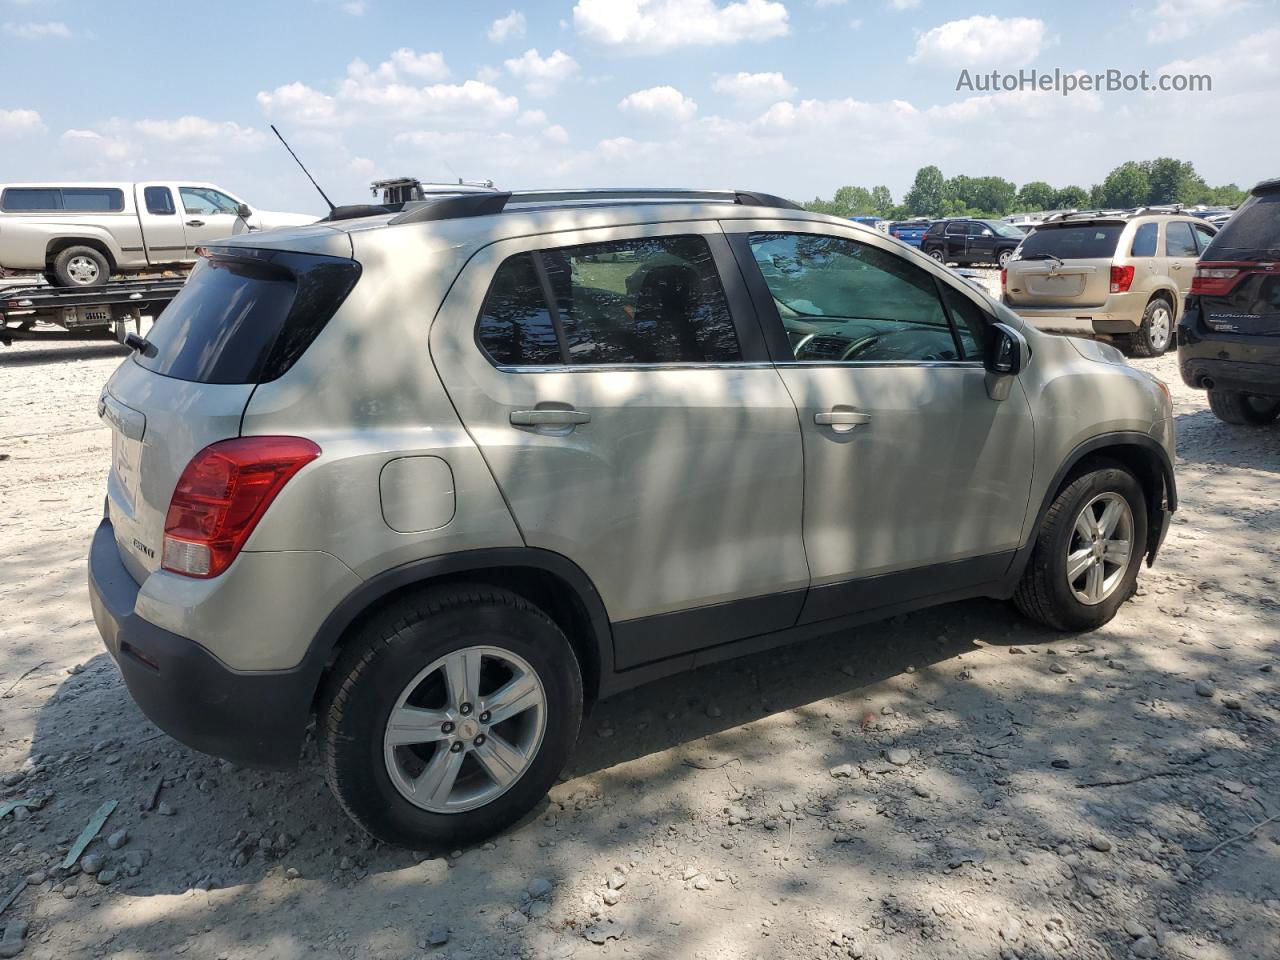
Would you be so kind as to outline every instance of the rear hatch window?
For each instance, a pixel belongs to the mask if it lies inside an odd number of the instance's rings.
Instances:
[[[1211,242],[1203,255],[1203,259],[1215,261],[1280,261],[1280,192],[1251,196],[1226,223]]]
[[[1019,251],[1021,259],[1038,259],[1048,256],[1062,260],[1075,259],[1102,259],[1114,256],[1119,237],[1124,228],[1123,224],[1100,223],[1096,224],[1075,224],[1067,226],[1041,226],[1022,241]]]
[[[250,384],[274,380],[287,371],[325,326],[359,278],[360,266],[350,259],[279,251],[238,248],[215,248],[198,265],[179,294],[161,314],[148,336],[152,348],[136,355],[137,363],[156,374],[181,380],[213,384]]]

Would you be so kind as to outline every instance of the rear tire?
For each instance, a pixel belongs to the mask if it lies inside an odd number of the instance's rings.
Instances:
[[[1130,337],[1130,352],[1137,357],[1156,357],[1165,353],[1171,345],[1173,330],[1173,309],[1164,297],[1154,297],[1146,306],[1139,329]]]
[[[1014,603],[1024,615],[1052,629],[1067,631],[1093,630],[1110,621],[1134,589],[1146,545],[1147,519],[1145,496],[1136,478],[1127,469],[1099,460],[1093,469],[1076,477],[1055,498],[1042,523],[1030,559],[1014,596]],[[1117,518],[1110,530],[1089,524],[1085,514],[1106,520],[1112,507],[1117,510]],[[1099,589],[1095,599],[1084,599],[1094,583],[1092,568],[1098,567]],[[1128,547],[1121,564],[1118,545],[1127,540]],[[1094,541],[1082,533],[1091,529],[1102,534]]]
[[[1280,415],[1280,399],[1265,398],[1243,393],[1215,390],[1209,390],[1208,399],[1211,410],[1222,421],[1231,424],[1260,426],[1270,424]]]
[[[930,250],[926,251],[927,255],[940,263],[945,262],[942,250],[938,248],[935,248]]]
[[[101,285],[109,281],[110,267],[106,258],[96,249],[86,246],[71,246],[59,252],[53,262],[52,278],[55,285],[62,287],[85,287]]]
[[[446,851],[480,841],[510,826],[534,808],[555,781],[575,746],[582,714],[583,694],[580,667],[567,637],[547,615],[516,594],[496,587],[475,584],[440,587],[402,600],[358,630],[331,671],[317,719],[322,759],[330,788],[348,815],[378,840],[418,849]],[[533,691],[509,696],[522,705],[501,720],[488,721],[502,709],[501,690],[510,690],[518,679]],[[433,769],[447,766],[457,757],[451,778],[430,780]],[[411,739],[404,740],[391,716],[408,718]],[[484,666],[450,672],[473,657]],[[454,677],[466,679],[457,685],[471,693],[454,697]]]

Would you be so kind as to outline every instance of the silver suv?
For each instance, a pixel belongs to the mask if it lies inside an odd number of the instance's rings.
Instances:
[[[347,813],[379,839],[419,847],[448,849],[501,830],[537,804],[573,751],[585,703],[670,673],[922,607],[973,596],[1012,598],[1030,617],[1063,631],[1103,625],[1132,593],[1142,560],[1153,561],[1176,505],[1170,401],[1164,386],[1103,344],[1044,335],[936,262],[876,231],[756,193],[599,191],[459,196],[227,242],[211,248],[183,290],[107,383],[99,408],[115,435],[104,517],[91,547],[89,578],[95,620],[136,701],[164,731],[202,751],[250,764],[291,765],[313,715],[329,784]]]
[[[1135,212],[1085,212],[1056,215],[1040,225],[1024,239],[1002,272],[1003,302],[1040,329],[1108,338],[1140,357],[1160,356],[1172,345],[1174,330],[1189,292],[1197,259],[1218,230],[1198,217],[1142,210]]]

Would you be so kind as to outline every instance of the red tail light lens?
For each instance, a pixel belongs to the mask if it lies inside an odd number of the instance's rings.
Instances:
[[[1001,290],[1003,291],[1007,290],[1007,269],[1003,268],[1000,271],[1000,282]]]
[[[1110,270],[1110,293],[1126,293],[1130,288],[1134,277],[1135,269],[1132,265],[1122,267],[1112,266]]]
[[[1249,269],[1236,266],[1196,266],[1190,292],[1198,295],[1221,296],[1229,294],[1240,282]]]
[[[265,511],[291,477],[322,452],[311,440],[293,437],[247,437],[218,442],[203,449],[190,461],[179,480],[166,515],[162,568],[189,577],[206,578],[216,577],[231,565]]]

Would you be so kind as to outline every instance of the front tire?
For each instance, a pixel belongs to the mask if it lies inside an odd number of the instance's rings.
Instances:
[[[96,249],[86,246],[71,246],[59,252],[54,259],[52,273],[54,282],[60,287],[86,287],[104,284],[109,280],[111,270],[107,259]]]
[[[1092,631],[1110,621],[1134,589],[1147,541],[1147,516],[1144,492],[1134,475],[1120,466],[1098,461],[1094,469],[1079,475],[1058,494],[1043,520],[1031,557],[1014,596],[1015,605],[1026,616],[1054,629],[1066,631]]]
[[[1280,414],[1280,399],[1265,398],[1243,393],[1217,390],[1208,390],[1208,399],[1211,410],[1222,421],[1230,424],[1260,426],[1272,423]]]
[[[378,840],[418,849],[445,851],[483,840],[513,824],[536,806],[565,765],[577,740],[583,701],[581,672],[573,648],[559,627],[543,612],[512,592],[485,585],[455,585],[433,589],[399,602],[352,636],[330,675],[318,717],[320,747],[329,786],[348,815]]]
[[[1008,263],[1012,258],[1013,254],[1013,250],[1006,249],[999,252],[997,259],[998,265],[1001,269],[1005,269]]]
[[[1139,328],[1130,338],[1130,346],[1132,354],[1137,357],[1156,357],[1165,353],[1171,345],[1174,324],[1173,309],[1164,297],[1154,297],[1146,306]]]

